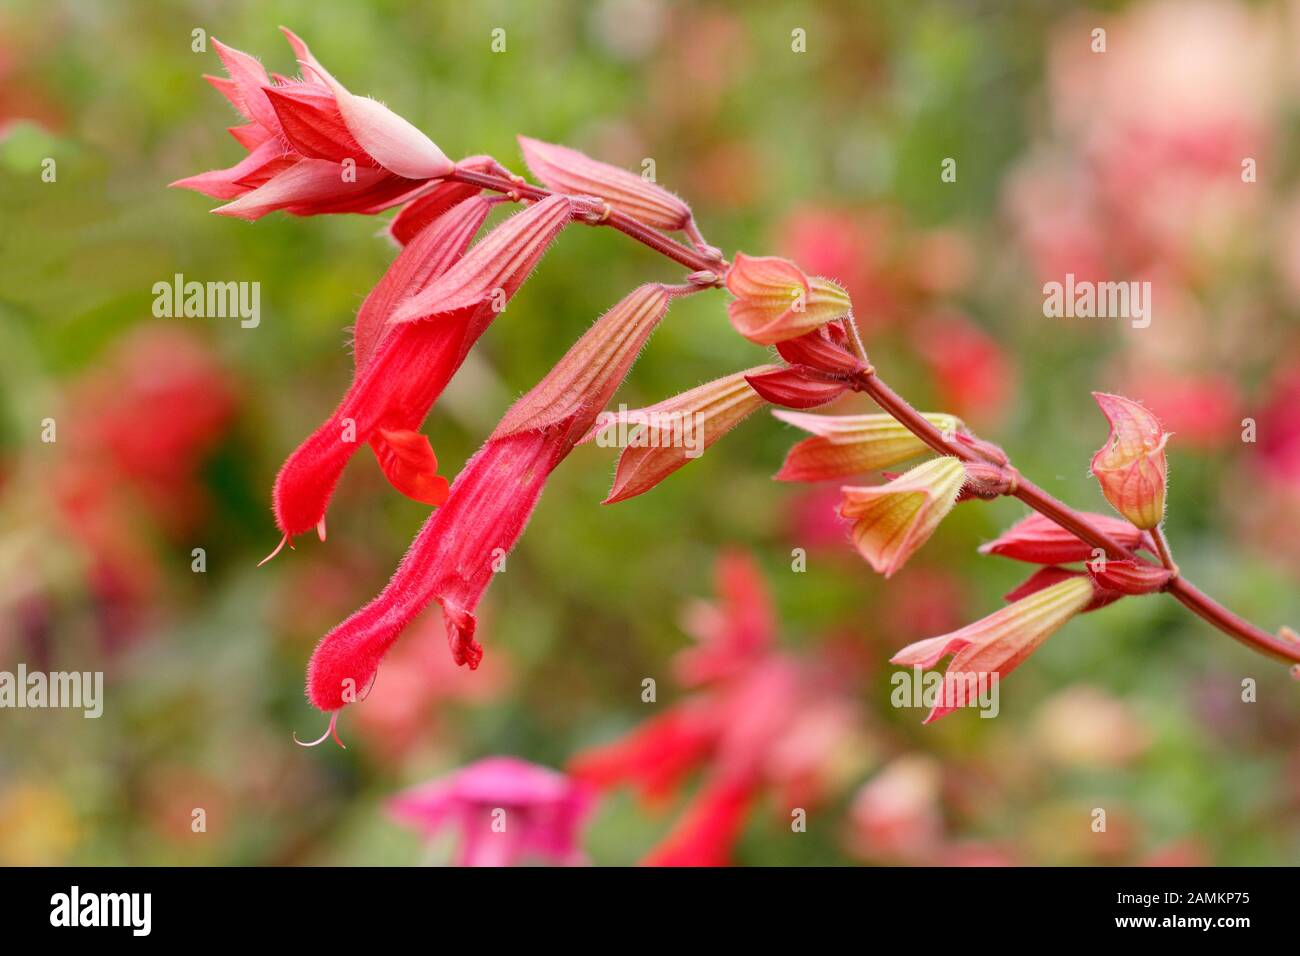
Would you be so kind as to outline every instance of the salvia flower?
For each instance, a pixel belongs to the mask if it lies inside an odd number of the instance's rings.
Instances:
[[[996,539],[981,546],[980,553],[997,555],[1026,562],[1042,564],[1058,564],[1089,560],[1095,557],[1094,546],[1084,541],[1046,516],[1035,512],[1015,524]],[[1109,515],[1080,511],[1080,516],[1127,548],[1135,548],[1147,545],[1147,536],[1129,522]]]
[[[518,141],[529,169],[545,186],[554,191],[570,195],[589,195],[602,199],[612,208],[656,229],[674,231],[686,228],[692,219],[690,208],[679,198],[651,181],[629,171],[595,160],[572,148],[544,142],[520,135]]]
[[[431,140],[401,117],[371,98],[354,95],[331,76],[296,35],[284,30],[304,72],[302,80],[272,79],[254,57],[213,40],[229,78],[207,77],[248,122],[230,132],[249,151],[245,159],[231,167],[182,179],[172,184],[231,201],[215,210],[219,214],[252,220],[279,209],[297,215],[346,212],[374,213],[402,201],[429,181],[448,175],[455,166]]]
[[[883,413],[842,416],[816,415],[775,409],[773,415],[783,421],[811,433],[814,437],[802,440],[791,448],[776,478],[785,481],[818,481],[861,474],[895,465],[924,453],[928,446],[890,415]],[[924,417],[941,432],[950,433],[962,426],[955,416],[939,413],[925,413]]]
[[[1069,577],[1029,595],[958,631],[917,642],[903,649],[890,660],[893,664],[931,669],[945,656],[953,655],[947,674],[965,677],[996,674],[1000,678],[1010,673],[1047,639],[1075,615],[1083,611],[1094,598],[1094,587],[1086,577]],[[945,696],[930,712],[924,723],[932,722],[956,710],[956,704]]]
[[[844,289],[829,279],[808,276],[794,263],[780,257],[751,257],[738,253],[726,276],[726,286],[735,298],[728,306],[730,320],[740,334],[757,344],[772,345],[801,336],[826,323],[850,315],[851,301]]]
[[[1116,395],[1094,392],[1093,395],[1109,422],[1111,431],[1108,441],[1093,457],[1091,469],[1109,503],[1137,528],[1148,530],[1156,527],[1163,520],[1167,479],[1166,443],[1169,437],[1154,414],[1138,403]]]
[[[923,463],[881,486],[843,487],[839,514],[852,521],[851,535],[855,547],[874,569],[886,577],[892,576],[929,538],[954,505],[966,478],[965,468],[958,458],[945,456]]]
[[[601,317],[535,388],[518,400],[456,479],[443,506],[428,520],[380,596],[328,633],[317,646],[308,668],[308,698],[320,710],[333,711],[358,698],[356,693],[370,683],[384,654],[414,617],[435,600],[441,605],[450,648],[455,662],[476,668],[484,652],[475,637],[474,609],[496,570],[522,533],[549,476],[592,425],[599,410],[609,401],[648,337],[668,309],[669,293],[662,285],[640,286]]]
[[[510,217],[461,256],[484,219],[493,200],[475,197],[454,207],[407,246],[361,308],[355,334],[357,370],[352,384],[336,411],[288,457],[275,481],[274,502],[277,525],[288,538],[319,525],[344,466],[361,444],[370,442],[389,480],[402,492],[430,504],[441,504],[442,490],[431,474],[437,462],[419,447],[422,437],[411,437],[475,343],[517,290],[572,215],[571,203],[566,197],[551,197]]]
[[[610,504],[643,494],[695,458],[761,406],[765,400],[749,383],[751,377],[778,370],[780,366],[768,365],[742,371],[707,383],[654,405],[639,409],[603,413],[585,440],[596,439],[598,444],[617,443],[623,445],[612,488],[603,503]]]
[[[460,831],[460,841],[455,861],[457,866],[509,866],[534,860],[562,866],[581,865],[588,862],[579,845],[582,827],[594,806],[594,795],[588,786],[554,770],[511,757],[488,757],[443,777],[404,791],[388,800],[390,816],[430,837],[448,829]]]

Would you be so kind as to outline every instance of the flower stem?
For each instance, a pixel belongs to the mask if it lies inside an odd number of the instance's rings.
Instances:
[[[1167,540],[1162,525],[1157,525],[1152,531],[1152,536],[1160,559],[1164,567],[1173,572],[1176,577],[1179,570],[1172,557],[1172,553]]]
[[[1271,634],[1230,611],[1181,577],[1176,577],[1165,590],[1195,613],[1226,634],[1259,652],[1286,662],[1300,663],[1300,644]],[[960,443],[950,441],[903,398],[879,378],[873,370],[855,376],[853,387],[867,394],[882,408],[935,451],[969,462],[984,460],[976,451]],[[1017,473],[1012,489],[1009,493],[1086,542],[1101,549],[1112,559],[1143,560],[1096,526],[1084,516]],[[1158,527],[1154,536],[1157,548],[1166,567],[1176,570],[1163,535]]]
[[[718,275],[718,286],[727,265],[725,259],[711,258],[616,210],[612,210],[599,224],[608,225],[694,272],[710,271]],[[522,180],[457,168],[445,178],[502,193],[509,196],[540,201],[553,194],[551,190],[536,186]]]

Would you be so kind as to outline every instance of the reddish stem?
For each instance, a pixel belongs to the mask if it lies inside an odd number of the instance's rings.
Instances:
[[[721,284],[721,275],[727,267],[726,260],[710,258],[617,210],[610,210],[608,215],[598,224],[608,225],[676,262],[696,272],[710,271],[720,276],[717,284]],[[536,201],[552,195],[552,191],[519,180],[457,168],[445,178],[502,193]]]

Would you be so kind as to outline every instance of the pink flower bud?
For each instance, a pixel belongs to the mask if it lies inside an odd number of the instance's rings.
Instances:
[[[1147,530],[1155,527],[1163,520],[1167,479],[1165,445],[1169,437],[1156,417],[1139,403],[1119,396],[1094,391],[1094,397],[1110,423],[1111,432],[1108,442],[1093,458],[1091,469],[1109,503],[1136,527]]]
[[[654,228],[672,231],[683,229],[691,220],[691,210],[681,199],[654,183],[629,171],[595,160],[574,149],[520,136],[518,141],[529,169],[548,189],[570,195],[590,195],[604,200],[610,207]]]
[[[604,503],[610,504],[642,494],[698,456],[765,402],[748,382],[748,377],[776,370],[778,366],[761,366],[715,380],[646,408],[602,415],[595,427],[583,440],[595,439],[599,445],[615,440],[610,436],[626,434],[625,446],[619,460],[613,485]]]
[[[827,324],[797,337],[778,342],[776,346],[778,352],[785,361],[792,365],[805,365],[829,374],[848,377],[867,368],[866,363],[847,348],[845,331],[837,324]]]
[[[1160,592],[1173,580],[1174,572],[1159,566],[1126,560],[1100,560],[1089,565],[1089,573],[1100,587],[1118,592],[1125,595],[1140,595]]]
[[[849,387],[844,382],[827,381],[806,367],[779,368],[762,374],[750,376],[747,380],[753,389],[769,403],[795,409],[804,409],[824,405],[843,395]],[[811,378],[804,370],[814,373]]]
[[[865,487],[844,486],[839,512],[842,517],[853,520],[852,539],[859,552],[877,572],[889,578],[924,544],[955,504],[957,496],[965,481],[965,467],[956,457],[942,457],[921,464],[884,485]]]
[[[906,647],[891,659],[891,663],[928,669],[948,654],[954,655],[948,670],[948,675],[975,676],[995,674],[1002,677],[1010,673],[1047,639],[1075,615],[1083,611],[1094,598],[1094,586],[1086,577],[1070,577],[1033,593],[975,623],[952,633],[920,641]],[[933,708],[925,720],[927,724],[957,709],[952,701],[945,699]]]
[[[851,300],[843,288],[828,279],[808,276],[789,260],[776,257],[752,257],[738,253],[726,276],[727,289],[737,298],[729,304],[729,319],[740,334],[758,344],[771,345],[798,337],[826,323],[847,316],[851,309]]]
[[[819,481],[862,474],[895,465],[924,453],[928,446],[890,415],[882,413],[847,416],[814,415],[777,410],[772,413],[780,420],[811,433],[814,437],[802,440],[790,449],[776,479],[784,481]],[[962,425],[959,419],[947,414],[925,413],[925,418],[942,432],[953,432]]]
[[[1094,557],[1095,548],[1044,515],[1033,513],[1015,524],[998,538],[980,547],[980,553],[998,555],[1017,560],[1041,564],[1057,564],[1088,560]],[[1080,512],[1087,521],[1129,549],[1145,545],[1146,535],[1128,522],[1109,515]]]

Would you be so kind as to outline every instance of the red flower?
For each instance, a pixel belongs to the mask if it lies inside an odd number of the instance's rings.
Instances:
[[[375,100],[350,93],[321,66],[301,40],[285,29],[305,76],[302,80],[271,79],[256,58],[212,40],[229,78],[206,77],[249,122],[229,130],[236,140],[250,152],[235,166],[178,180],[170,185],[192,189],[230,202],[214,211],[251,221],[278,209],[297,215],[348,212],[374,213],[401,201],[428,181],[445,176],[455,167],[435,144],[411,124]]]
[[[357,375],[336,412],[289,456],[275,481],[274,500],[277,523],[287,539],[319,525],[344,466],[361,443],[370,442],[389,480],[402,492],[429,504],[440,504],[446,497],[445,482],[436,476],[436,460],[425,438],[414,433],[472,346],[527,277],[552,240],[570,219],[573,204],[565,197],[551,197],[509,218],[462,257],[462,252],[486,216],[491,200],[476,197],[461,203],[431,225],[407,246],[361,308],[356,331]]]
[[[326,635],[313,653],[308,672],[308,696],[316,707],[331,712],[354,700],[373,677],[384,654],[413,618],[435,599],[441,605],[453,659],[474,669],[484,653],[475,638],[474,609],[504,557],[519,538],[549,476],[591,426],[599,410],[610,399],[651,332],[668,309],[669,294],[662,285],[650,284],[639,287],[598,320],[535,388],[517,402],[457,478],[444,505],[425,524],[390,581],[378,597]]]

